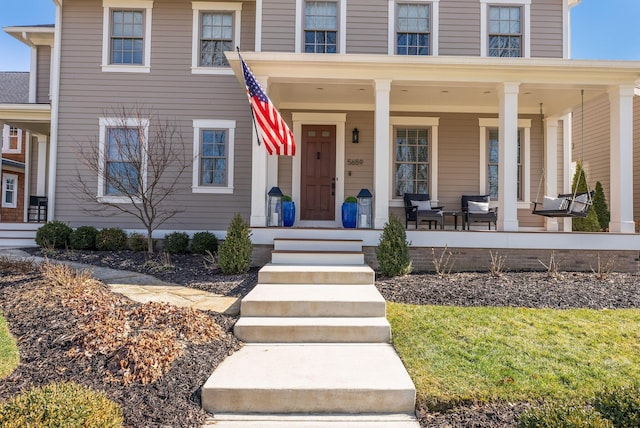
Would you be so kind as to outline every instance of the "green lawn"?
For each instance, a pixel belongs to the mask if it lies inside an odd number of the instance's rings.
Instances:
[[[10,374],[17,366],[19,361],[19,355],[15,339],[12,336],[9,331],[5,319],[0,311],[0,378],[4,378]]]
[[[393,343],[416,385],[419,403],[430,408],[448,408],[460,402],[497,400],[512,401],[529,401],[541,398],[587,400],[605,386],[625,385],[640,381],[640,310],[549,310],[514,308],[474,308],[417,306],[388,303],[387,312],[393,331]]]

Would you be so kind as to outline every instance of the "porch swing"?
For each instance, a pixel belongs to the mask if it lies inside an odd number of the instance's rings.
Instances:
[[[583,218],[587,217],[590,208],[593,203],[594,192],[590,190],[584,174],[584,169],[581,165],[580,174],[577,178],[575,187],[573,193],[560,194],[556,197],[544,196],[543,202],[539,201],[540,190],[545,177],[545,173],[543,168],[538,188],[536,199],[533,203],[533,207],[532,214],[548,217]],[[584,150],[584,90],[581,90],[581,164]],[[577,189],[579,184],[584,177],[587,188],[587,192],[578,192]],[[541,105],[541,117],[542,115],[542,103]]]

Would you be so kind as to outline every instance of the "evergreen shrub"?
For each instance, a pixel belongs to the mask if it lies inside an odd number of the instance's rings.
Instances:
[[[384,276],[396,276],[405,275],[411,272],[412,266],[412,261],[409,254],[409,244],[406,239],[406,233],[405,228],[401,221],[395,216],[391,216],[388,222],[385,225],[376,252],[379,268],[379,273]]]
[[[126,249],[127,245],[127,234],[123,229],[114,227],[115,228],[104,228],[97,233],[96,240],[96,249],[103,251],[117,251]]]
[[[92,226],[80,226],[71,233],[69,239],[70,243],[70,247],[75,250],[96,250],[96,237],[98,232],[96,228]]]
[[[572,218],[572,231],[593,232],[597,232],[601,230],[600,225],[598,221],[598,217],[593,205],[588,210],[587,216],[583,218]],[[578,193],[587,192],[588,190],[586,173],[584,172],[582,163],[578,161],[575,174],[573,178],[572,191],[574,193]]]
[[[601,182],[597,180],[593,201],[593,208],[597,215],[600,227],[603,231],[608,229],[610,220],[610,212],[606,200]]]
[[[69,428],[114,428],[123,426],[123,418],[122,411],[119,405],[108,399],[106,394],[72,382],[66,383],[53,383],[43,387],[33,388],[17,395],[4,402],[0,403],[0,426],[7,428],[37,427],[46,428],[62,427]]]
[[[250,266],[253,245],[250,238],[251,232],[248,224],[242,218],[240,214],[236,214],[227,230],[227,234],[225,239],[220,245],[218,255],[218,264],[223,273],[228,274],[235,274],[247,272]]]
[[[187,252],[189,243],[189,235],[184,232],[179,232],[175,231],[166,235],[164,239],[163,248],[165,252],[172,254],[182,254]]]
[[[73,229],[63,222],[57,221],[52,221],[45,224],[37,230],[35,240],[37,245],[45,249],[58,248],[66,248],[69,243],[69,238],[73,230]]]
[[[199,232],[194,234],[192,239],[191,246],[191,252],[195,254],[200,254],[204,255],[208,252],[212,254],[216,254],[218,250],[218,241],[216,237],[213,233],[209,232]]]
[[[136,232],[131,234],[128,238],[128,247],[133,251],[139,252],[148,251],[148,243],[147,236],[143,234]]]

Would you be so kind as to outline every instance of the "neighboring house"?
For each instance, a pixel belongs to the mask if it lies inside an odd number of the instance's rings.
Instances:
[[[530,211],[542,176],[544,195],[567,191],[571,180],[572,111],[580,105],[582,88],[587,102],[604,96],[612,100],[610,123],[618,131],[605,148],[623,159],[632,157],[628,130],[632,127],[629,89],[637,84],[640,62],[580,61],[569,59],[569,11],[581,0],[326,0],[189,1],[185,0],[53,0],[57,7],[54,48],[51,54],[51,132],[47,181],[49,217],[72,225],[119,226],[131,230],[142,228],[134,218],[105,207],[101,218],[86,214],[106,198],[117,201],[118,195],[77,159],[79,150],[101,147],[105,164],[116,161],[112,136],[122,132],[122,124],[135,129],[139,139],[154,129],[154,121],[114,114],[118,108],[141,106],[180,125],[194,159],[181,185],[184,190],[165,204],[185,210],[162,226],[162,232],[175,230],[224,232],[235,213],[241,213],[254,228],[254,241],[269,244],[276,232],[265,229],[268,191],[274,185],[291,195],[297,206],[295,227],[324,228],[327,237],[331,228],[340,228],[340,206],[344,198],[366,188],[373,193],[374,229],[380,230],[392,214],[403,215],[402,193],[428,193],[448,210],[458,210],[463,194],[490,194],[498,212],[498,230],[505,232],[570,230],[570,221],[535,216]],[[236,46],[293,131],[299,149],[295,157],[269,157],[257,141],[245,92]],[[611,203],[611,232],[633,233],[633,211],[623,203]],[[506,235],[496,234],[464,239],[459,234],[454,245],[493,246]],[[86,202],[73,189],[79,177],[96,189],[95,202]],[[625,162],[608,177],[613,187],[627,181],[633,172]],[[41,46],[33,42],[38,26],[25,30],[38,60]],[[435,235],[415,235],[414,245],[430,246]],[[4,30],[20,38],[19,27]],[[623,199],[631,197],[631,191],[622,186]],[[0,120],[9,115],[0,105]],[[358,129],[358,142],[351,136]]]
[[[22,223],[25,219],[25,189],[27,188],[25,179],[26,151],[28,132],[11,124],[2,124],[1,145],[0,186],[1,184],[0,222],[13,223]],[[28,102],[29,86],[29,72],[0,72],[0,104],[20,104]]]

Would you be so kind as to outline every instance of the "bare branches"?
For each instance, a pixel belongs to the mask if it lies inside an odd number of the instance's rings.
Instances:
[[[78,169],[76,187],[78,197],[91,203],[82,210],[93,215],[108,215],[112,213],[105,210],[105,206],[111,207],[119,212],[133,216],[143,224],[147,231],[149,252],[153,252],[152,232],[167,221],[184,211],[184,208],[167,204],[170,197],[187,189],[181,187],[181,179],[190,163],[190,151],[182,135],[179,124],[174,120],[170,120],[138,106],[130,108],[122,106],[104,112],[104,117],[100,119],[100,135],[87,146],[83,146],[78,155],[84,170]],[[92,173],[89,178],[86,174],[86,170]]]

